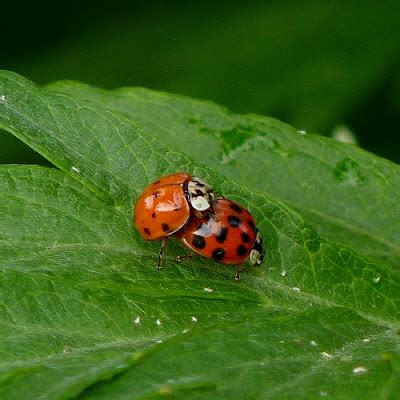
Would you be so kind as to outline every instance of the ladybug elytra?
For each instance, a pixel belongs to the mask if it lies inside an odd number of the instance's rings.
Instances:
[[[236,273],[236,279],[239,279],[242,265],[248,260],[254,265],[260,265],[264,257],[261,234],[255,225],[254,218],[246,209],[234,202],[225,198],[217,198],[213,208],[213,214],[209,213],[202,217],[191,216],[187,224],[177,235],[180,241],[194,252],[218,262],[222,264],[234,264],[239,266]]]
[[[198,178],[194,177],[184,172],[181,172],[165,176],[148,185],[139,197],[134,206],[134,223],[140,234],[146,240],[153,240],[162,239],[163,243],[160,253],[158,267],[161,268],[163,250],[166,244],[166,238],[180,230],[187,222],[191,214],[202,216],[204,212],[212,207],[213,201],[213,193],[209,185]]]

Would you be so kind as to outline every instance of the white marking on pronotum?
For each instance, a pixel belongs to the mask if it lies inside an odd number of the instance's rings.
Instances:
[[[188,182],[187,188],[189,196],[189,200],[193,208],[198,211],[203,211],[208,210],[211,206],[213,202],[213,193],[210,186],[206,183],[198,178],[194,177]]]
[[[353,369],[353,373],[357,375],[365,373],[368,371],[367,368],[363,367],[364,366],[361,366],[357,367]]]
[[[134,321],[135,324],[140,324],[141,320],[140,322],[140,317],[138,316]]]
[[[157,318],[156,323],[159,327],[161,324],[162,324],[160,320],[158,319]]]
[[[333,358],[333,355],[326,352],[321,352],[321,354],[324,358],[329,359]]]
[[[80,173],[80,169],[75,166],[72,166],[71,169],[72,171],[79,174]]]
[[[205,292],[209,293],[213,292],[213,289],[206,287],[204,289]]]
[[[192,316],[191,319],[193,322],[197,322],[197,318],[194,316]]]

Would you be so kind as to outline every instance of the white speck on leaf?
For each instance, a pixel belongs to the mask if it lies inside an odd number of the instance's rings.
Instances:
[[[379,283],[379,282],[381,278],[382,277],[378,276],[374,278],[373,277],[373,281],[375,284]]]
[[[281,340],[278,342],[284,344],[286,342],[283,340]]]
[[[78,173],[79,174],[80,173],[80,169],[75,166],[72,166],[71,168],[72,172]]]
[[[141,320],[140,322],[140,317],[138,316],[134,321],[135,324],[140,324]]]
[[[294,287],[292,288],[291,289],[291,290],[296,292],[300,292],[302,290],[298,287]]]
[[[161,325],[161,321],[158,319],[157,318],[156,323],[159,327]]]
[[[317,345],[316,341],[312,340],[310,341],[310,345],[316,347]]]
[[[285,277],[287,275],[287,271],[285,270],[280,273],[282,277]]]
[[[204,289],[205,292],[209,293],[213,292],[213,289],[206,287]]]
[[[363,374],[367,372],[367,368],[366,368],[362,366],[358,367],[357,367],[353,369],[353,373],[357,375]]]
[[[333,355],[329,353],[325,352],[321,352],[321,354],[325,359],[329,359],[333,358]]]
[[[161,339],[159,339],[155,341],[157,342],[155,343],[159,344],[163,342]]]
[[[197,318],[194,316],[192,316],[191,319],[193,322],[197,322]]]
[[[345,143],[357,145],[357,138],[355,134],[348,127],[344,125],[340,125],[336,127],[335,127],[331,135],[334,140]]]
[[[327,396],[327,392],[325,391],[320,391],[320,396],[322,397],[326,397]]]
[[[6,99],[5,95],[1,95],[0,97],[0,101],[3,102],[7,101],[6,100]]]
[[[302,134],[300,135],[305,135],[306,133],[306,131],[304,130],[298,130],[298,133]]]
[[[362,342],[366,343],[370,341],[370,339],[368,338],[366,338],[362,340],[364,341]]]
[[[190,329],[185,329],[181,332],[184,334],[188,332],[189,330]]]

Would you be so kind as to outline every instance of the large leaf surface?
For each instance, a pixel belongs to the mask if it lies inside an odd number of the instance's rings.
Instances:
[[[333,240],[350,246],[359,252],[397,267],[400,261],[400,224],[396,223],[400,212],[400,179],[399,168],[391,163],[354,147],[313,135],[304,135],[291,127],[274,119],[250,115],[234,115],[224,108],[213,104],[147,90],[142,88],[126,89],[110,92],[71,82],[62,82],[51,86],[56,90],[86,99],[94,100],[112,110],[122,112],[138,126],[157,137],[171,147],[187,154],[198,162],[212,167],[244,186],[280,200],[299,210],[319,233]]]
[[[1,166],[0,171],[0,269],[1,273],[0,394],[5,398],[155,398],[172,395],[176,398],[317,398],[324,396],[343,398],[395,398],[399,388],[399,340],[400,274],[393,264],[380,257],[373,257],[357,248],[350,228],[346,246],[316,232],[314,216],[293,205],[290,196],[277,196],[263,178],[270,172],[261,161],[255,170],[251,156],[241,162],[241,152],[231,153],[232,161],[241,164],[236,177],[229,162],[216,163],[204,150],[212,148],[221,133],[228,148],[246,140],[245,133],[227,134],[241,117],[253,122],[252,140],[280,142],[276,158],[284,160],[297,142],[300,149],[308,142],[310,157],[324,158],[331,147],[343,159],[361,157],[383,168],[379,170],[382,180],[392,184],[399,168],[354,148],[340,146],[316,137],[305,138],[279,122],[253,117],[232,116],[206,104],[207,116],[202,114],[202,104],[179,98],[179,102],[200,108],[196,124],[206,125],[215,118],[217,137],[192,132],[189,140],[178,125],[179,141],[167,135],[183,107],[174,107],[175,97],[169,105],[170,123],[161,139],[126,103],[130,98],[118,98],[119,108],[112,94],[73,85],[70,94],[41,89],[13,73],[0,73],[0,126],[19,137],[55,164],[60,170],[29,166]],[[222,193],[230,195],[251,209],[266,240],[267,258],[263,268],[244,274],[241,284],[234,283],[232,270],[201,258],[178,266],[173,258],[185,250],[174,244],[168,250],[165,269],[159,273],[153,269],[159,244],[143,242],[131,225],[131,206],[140,190],[159,175],[184,169],[205,178]],[[364,229],[372,236],[381,239],[381,225],[372,223]],[[396,215],[394,210],[386,210],[383,195],[381,202],[373,206],[376,213]],[[381,189],[368,174],[366,184],[372,195]],[[151,114],[151,102],[141,111],[156,123],[157,106]],[[281,162],[280,176],[287,176],[290,163]],[[395,257],[396,235],[387,252]],[[204,165],[194,152],[204,152]],[[257,188],[250,178],[258,175]],[[306,157],[301,164],[308,169]],[[321,221],[329,219],[322,212]]]

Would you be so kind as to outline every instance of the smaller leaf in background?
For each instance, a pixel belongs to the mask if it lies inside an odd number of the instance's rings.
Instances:
[[[27,10],[18,10],[18,19],[24,13],[26,20],[6,42],[10,50],[28,48],[22,55],[3,61],[3,67],[15,70],[42,84],[61,79],[75,79],[104,87],[143,86],[213,100],[227,106],[236,112],[254,112],[276,117],[294,125],[297,129],[328,134],[340,122],[346,123],[359,135],[361,146],[398,162],[398,152],[387,143],[399,143],[395,132],[399,122],[399,107],[395,107],[395,91],[400,50],[400,39],[398,33],[399,2],[366,0],[361,3],[336,0],[325,3],[312,0],[295,3],[282,1],[232,4],[228,1],[181,4],[175,1],[169,2],[167,6],[158,0],[149,4],[126,3],[113,5],[89,1],[86,10],[72,0],[69,10],[65,10],[64,35],[61,34],[58,13],[49,2],[42,12],[33,7],[26,18]],[[25,45],[41,32],[36,47]],[[78,18],[71,17],[74,7],[78,12]],[[11,46],[12,40],[17,40],[17,45]],[[377,129],[380,133],[378,138],[374,134]],[[47,38],[48,48],[43,47]],[[385,144],[379,143],[383,136]],[[46,12],[51,14],[44,18]]]

